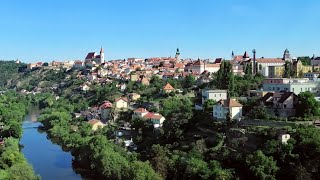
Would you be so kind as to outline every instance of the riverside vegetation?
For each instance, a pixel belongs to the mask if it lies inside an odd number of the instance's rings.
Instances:
[[[169,80],[174,87],[182,87],[184,95],[174,94],[164,96],[157,94],[166,81],[156,77],[152,78],[150,86],[144,86],[135,82],[128,82],[127,92],[139,92],[143,95],[139,103],[150,101],[156,101],[160,103],[160,109],[153,108],[149,111],[158,111],[166,117],[163,127],[156,132],[150,124],[142,119],[131,119],[131,111],[121,113],[118,119],[113,123],[93,133],[85,119],[73,117],[74,113],[107,100],[113,101],[114,98],[122,94],[116,87],[117,80],[103,85],[94,83],[90,86],[90,91],[84,92],[78,90],[79,85],[83,84],[84,80],[76,77],[79,72],[62,70],[57,72],[41,69],[29,72],[19,73],[17,77],[13,77],[10,86],[17,83],[16,90],[42,88],[42,95],[15,95],[15,98],[26,98],[26,102],[39,102],[44,109],[39,119],[53,140],[58,140],[60,144],[70,150],[77,161],[84,167],[91,170],[97,178],[106,179],[256,179],[317,179],[320,174],[320,131],[313,126],[290,124],[283,126],[250,126],[238,127],[234,122],[218,123],[211,120],[209,108],[213,102],[207,102],[205,112],[193,110],[193,104],[197,99],[187,94],[197,90],[192,88],[195,81],[192,77],[181,80]],[[202,86],[208,86],[228,89],[229,93],[241,96],[246,89],[259,87],[263,78],[259,75],[255,76],[248,74],[244,77],[229,75],[229,64],[224,64],[222,70],[215,74],[212,82]],[[135,130],[133,139],[138,146],[137,152],[130,152],[114,143],[114,132],[125,122],[131,123]],[[282,144],[278,139],[278,132],[290,133],[291,137],[287,144]],[[10,167],[6,167],[2,173],[4,177],[9,175]],[[303,115],[315,115],[318,111],[308,110]],[[25,114],[28,103],[23,106],[21,117]],[[58,89],[54,90],[48,87],[55,84],[59,84]],[[15,131],[11,133],[18,138],[19,132]],[[7,117],[1,121],[9,124]],[[36,178],[30,169],[31,178]],[[22,127],[20,123],[15,127]],[[60,96],[57,101],[55,96]],[[251,87],[247,87],[248,83]]]

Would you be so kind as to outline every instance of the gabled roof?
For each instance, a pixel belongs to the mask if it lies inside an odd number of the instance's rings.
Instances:
[[[174,89],[171,84],[167,83],[163,88],[165,90],[174,90]]]
[[[285,92],[281,97],[278,102],[278,103],[282,103],[286,101],[289,97],[293,95],[294,97],[298,97],[297,96],[295,93],[291,92]]]
[[[116,102],[122,99],[123,101],[128,102],[129,102],[128,98],[126,97],[119,97],[121,98],[116,98],[115,101]]]
[[[221,100],[217,102],[220,104],[225,107],[242,107],[243,105],[236,101],[232,99],[229,98],[225,100],[221,99]]]
[[[273,97],[273,94],[275,93],[269,92],[266,94],[261,98],[260,97],[260,101],[265,102],[271,97]]]
[[[95,52],[92,52],[88,53],[85,59],[94,59],[95,57]]]
[[[101,104],[100,109],[103,109],[112,108],[112,103],[108,101],[104,101],[102,105]]]
[[[141,113],[149,112],[144,108],[137,108],[139,109],[135,109],[134,112]]]

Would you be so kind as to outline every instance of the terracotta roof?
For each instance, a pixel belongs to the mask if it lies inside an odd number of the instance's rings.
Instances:
[[[134,112],[140,113],[149,112],[144,108],[137,108],[139,109],[135,109]]]
[[[222,100],[218,101],[218,104],[219,102],[222,106],[227,107],[242,107],[243,105],[236,101],[232,99],[229,98],[225,100],[220,99]]]
[[[93,120],[89,120],[88,123],[92,125],[93,125],[102,121],[95,119],[91,119]]]
[[[185,66],[184,63],[176,63],[175,66],[175,68],[183,68]]]
[[[163,88],[165,90],[174,90],[174,89],[171,84],[167,83]]]
[[[234,56],[234,60],[236,61],[240,61],[243,60],[243,56],[241,55],[236,55],[238,56]]]
[[[150,118],[155,119],[159,119],[159,121],[162,117],[163,119],[163,116],[158,114],[159,115],[155,114]]]
[[[142,117],[144,118],[148,118],[149,119],[153,117],[154,115],[154,113],[150,112],[149,112],[144,116]]]
[[[104,101],[102,105],[99,107],[102,109],[112,108],[112,103],[108,101]]]
[[[280,58],[258,58],[257,57],[256,62],[263,63],[285,63],[285,61]]]

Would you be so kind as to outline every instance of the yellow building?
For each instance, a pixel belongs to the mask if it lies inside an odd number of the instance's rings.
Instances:
[[[279,78],[283,76],[284,68],[284,66],[269,66],[269,77],[272,78]]]
[[[301,61],[297,60],[299,61],[294,62],[293,64],[294,70],[296,74],[294,74],[298,77],[302,77],[304,73],[313,72],[313,67],[308,65],[303,65]]]

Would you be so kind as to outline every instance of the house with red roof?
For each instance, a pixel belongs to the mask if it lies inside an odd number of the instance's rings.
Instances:
[[[225,120],[229,117],[228,116],[233,120],[240,120],[242,115],[242,106],[244,106],[237,101],[233,99],[229,98],[226,99],[222,99],[217,102],[213,107],[213,118],[216,119],[221,120]]]
[[[137,118],[142,118],[148,120],[153,124],[154,128],[158,128],[162,126],[162,125],[165,120],[165,119],[161,114],[157,113],[150,112],[148,111],[144,108],[139,108],[135,110],[134,111],[132,117],[132,119]]]
[[[111,113],[113,105],[111,102],[107,101],[103,101],[103,102],[99,107],[101,114],[101,120],[106,121],[111,119]]]
[[[175,91],[175,90],[170,83],[168,83],[163,87],[163,91],[166,93],[169,93]]]

